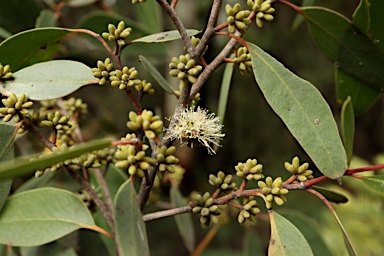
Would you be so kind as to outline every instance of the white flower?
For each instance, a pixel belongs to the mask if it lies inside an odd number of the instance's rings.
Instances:
[[[220,117],[216,117],[214,113],[208,113],[208,110],[198,107],[195,112],[194,106],[190,108],[184,109],[179,110],[173,117],[174,120],[172,120],[171,125],[167,130],[168,132],[167,138],[172,140],[177,139],[181,141],[183,146],[186,142],[193,147],[193,143],[198,142],[207,148],[210,154],[215,154],[215,152],[209,144],[220,146],[219,141],[226,135],[221,133],[223,125],[220,124]]]

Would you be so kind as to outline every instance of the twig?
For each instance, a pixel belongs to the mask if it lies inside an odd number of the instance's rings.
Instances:
[[[109,216],[113,216],[113,204],[109,189],[106,182],[105,178],[100,170],[101,169],[96,168],[94,171],[95,174],[100,183],[100,186],[102,190],[105,200],[105,205],[109,212]]]
[[[183,207],[166,210],[148,214],[145,214],[143,217],[143,221],[145,222],[154,220],[166,217],[173,216],[178,214],[187,213],[192,211],[192,208],[189,206],[185,206]]]

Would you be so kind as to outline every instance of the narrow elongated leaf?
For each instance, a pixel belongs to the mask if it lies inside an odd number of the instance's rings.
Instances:
[[[14,157],[14,139],[16,135],[15,127],[13,126],[8,125],[4,124],[0,124],[0,162],[13,161]],[[3,180],[0,180],[0,212],[9,194],[12,184],[12,179],[7,179]]]
[[[147,29],[151,31],[151,33],[156,33],[162,31],[162,18],[159,4],[157,2],[153,1],[146,1],[146,2],[134,5],[135,13],[137,13],[138,19],[142,25],[146,25]]]
[[[222,79],[219,98],[217,115],[220,116],[220,123],[223,124],[224,122],[225,115],[228,99],[230,88],[233,73],[234,67],[234,63],[227,63],[225,67]]]
[[[348,198],[340,193],[324,188],[316,186],[312,186],[311,188],[316,191],[322,194],[328,201],[336,203],[344,203],[348,202]]]
[[[36,64],[25,68],[13,74],[14,80],[3,83],[3,87],[0,87],[0,90],[13,92],[17,95],[24,93],[32,100],[45,100],[57,98],[65,96],[75,91],[81,87],[95,80],[95,79],[91,70],[88,66],[76,61],[62,60],[55,60]]]
[[[70,192],[63,190],[52,188],[41,188],[27,191],[17,194],[9,198],[4,206],[3,210],[0,214],[0,244],[11,244],[14,246],[36,246],[48,243],[66,235],[80,228],[91,228],[95,227],[92,217],[89,211],[82,201],[77,196]]]
[[[256,80],[268,103],[286,125],[292,134],[311,158],[321,172],[330,178],[334,179],[343,175],[347,164],[346,154],[339,134],[337,126],[329,106],[320,93],[313,85],[297,76],[291,72],[275,59],[254,44],[248,43],[252,61],[254,75]]]
[[[39,158],[40,153],[29,158],[38,158],[32,161],[24,158],[16,158],[15,163],[11,162],[6,162],[0,166],[0,179],[24,175],[30,173],[46,168],[52,165],[81,155],[82,154],[110,146],[112,139],[100,139],[84,143],[64,151],[60,151],[56,153],[47,154]]]
[[[6,39],[0,43],[0,62],[4,65],[9,64],[12,72],[16,72],[18,70],[36,63],[43,62],[51,59],[51,58],[56,52],[62,40],[74,32],[73,30],[60,28],[38,28],[40,29],[35,29],[24,31]]]
[[[329,60],[336,63],[334,64],[346,73],[354,77],[377,90],[384,90],[384,75],[382,71],[384,68],[384,52],[379,49],[377,45],[351,23],[348,19],[333,11],[319,7],[305,7],[300,9],[309,23],[312,36],[319,47]]]
[[[364,33],[369,37],[371,36],[371,25],[370,23],[371,17],[369,8],[370,4],[368,0],[360,0],[360,2],[353,15],[353,22],[356,27],[357,27]]]
[[[353,108],[355,115],[360,115],[369,110],[375,102],[380,98],[381,92],[367,85],[363,82],[339,69],[335,69],[336,78],[335,79],[336,87],[336,91],[337,97],[339,102],[344,102],[349,96],[352,98]]]
[[[154,34],[139,38],[132,41],[130,42],[135,43],[140,43],[138,42],[145,43],[160,43],[175,40],[177,40],[181,38],[180,34],[178,30],[171,30],[173,31],[168,31]],[[200,33],[201,31],[193,29],[187,29],[187,33],[189,36],[193,36]]]
[[[148,72],[158,83],[168,94],[174,94],[174,90],[172,89],[170,85],[157,69],[156,69],[148,59],[143,56],[140,55],[139,57],[139,61],[141,62],[144,67]]]
[[[351,99],[351,97],[348,97],[346,101],[343,103],[341,111],[341,131],[345,149],[346,150],[347,160],[347,164],[349,165],[353,156],[353,147],[355,128],[355,121],[353,107]]]
[[[192,252],[195,246],[195,239],[194,228],[190,212],[185,214],[179,214],[174,216],[175,218],[178,229],[181,236],[185,245],[189,252]],[[174,206],[175,207],[182,207],[186,205],[186,203],[178,187],[174,186],[172,186],[170,190],[170,196],[171,202]]]
[[[131,180],[128,180],[120,187],[116,195],[114,202],[115,212],[114,210],[117,248],[119,255],[125,256],[138,255],[145,256],[149,255],[149,249],[145,225],[142,219],[142,214],[136,200],[136,194]]]
[[[377,175],[375,176],[371,176],[362,178],[361,180],[368,186],[372,189],[379,193],[384,194],[384,175]]]
[[[55,27],[57,22],[57,18],[55,14],[52,10],[45,9],[41,11],[39,16],[36,21],[35,27],[37,28],[48,27]]]
[[[302,24],[305,20],[302,15],[297,14],[295,17],[295,18],[292,23],[292,29],[295,30]],[[312,6],[314,4],[315,0],[303,0],[301,5],[302,7],[307,6]]]
[[[311,248],[303,235],[293,224],[283,217],[270,209],[269,213],[271,226],[271,236],[268,251],[268,255],[284,255],[288,256],[290,255],[294,256],[299,255],[304,255],[308,256],[313,255]]]

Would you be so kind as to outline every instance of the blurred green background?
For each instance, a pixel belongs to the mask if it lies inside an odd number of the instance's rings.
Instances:
[[[191,149],[186,146],[180,148],[178,155],[186,173],[180,189],[186,197],[193,191],[213,191],[207,182],[208,174],[222,170],[227,173],[233,173],[236,163],[252,157],[264,165],[264,172],[267,176],[288,178],[288,172],[284,171],[283,164],[297,154],[302,161],[311,161],[265,101],[251,74],[243,77],[235,68],[224,124],[225,137],[215,157],[208,155],[204,147]],[[160,10],[154,1],[148,0],[143,5],[157,7],[153,9],[131,4],[130,0],[114,0],[96,1],[77,0],[66,3],[53,0],[14,0],[2,2],[0,10],[0,40],[18,32],[36,27],[53,26],[72,28],[87,28],[99,33],[106,31],[108,23],[116,23],[122,19],[133,28],[132,39],[151,33],[175,29],[169,18]],[[312,41],[306,22],[295,29],[291,27],[297,13],[283,5],[275,4],[276,11],[274,23],[265,24],[261,30],[253,24],[244,37],[248,41],[256,43],[298,75],[314,84],[321,92],[330,105],[338,121],[340,108],[336,102],[333,64],[326,59]],[[379,213],[383,211],[383,198],[365,191],[362,183],[346,182],[348,188],[343,190],[352,200],[343,206],[335,206],[352,238],[361,255],[379,255],[384,252],[384,247],[381,243],[383,220]],[[317,255],[341,255],[346,253],[337,224],[320,200],[302,191],[293,191],[288,196],[287,204],[276,209],[293,222],[298,224],[303,233],[312,234],[311,243]],[[112,135],[119,138],[127,133],[126,123],[129,113],[133,108],[126,94],[109,86],[88,86],[69,96],[81,97],[89,105],[89,115],[81,123],[85,140]],[[139,63],[138,56],[143,54],[159,69],[177,90],[178,80],[168,76],[168,64],[173,56],[178,56],[184,52],[182,42],[178,41],[162,44],[139,44],[127,47],[122,57],[123,65],[134,66],[139,70],[140,78],[152,82],[157,94],[143,98],[143,107],[154,110],[163,117],[171,117],[176,99],[165,94]],[[244,227],[237,224],[236,214],[232,212],[227,219],[227,224],[220,227],[211,244],[202,255],[248,255],[242,252],[247,236],[256,248],[251,255],[262,255],[266,253],[269,236],[269,223],[259,219],[254,227]],[[384,151],[383,134],[384,102],[381,98],[369,112],[356,119],[355,155],[371,163],[376,155]],[[184,255],[188,253],[182,242],[173,217],[147,223],[147,229],[152,255]],[[96,61],[108,57],[107,52],[92,37],[76,36],[67,39],[63,42],[56,58],[78,60],[92,67],[96,65]],[[208,17],[211,1],[179,0],[176,10],[187,28],[203,30]],[[210,78],[201,91],[202,98],[200,105],[216,113],[223,65]],[[317,0],[314,4],[332,9],[350,18],[358,4],[358,0],[340,1]],[[228,41],[228,37],[216,37],[211,40],[205,59],[209,63]],[[27,135],[18,140],[18,152],[26,155],[37,148]],[[200,228],[198,218],[194,218],[197,243],[210,230]],[[169,185],[164,185],[162,199],[167,200]],[[324,243],[316,236],[319,232],[330,249],[323,249]],[[223,2],[223,6],[228,3],[232,5],[238,1],[228,0]],[[146,211],[159,210],[154,206],[150,206]],[[20,180],[14,184],[16,188],[24,180]],[[225,22],[222,14],[218,22]],[[291,1],[299,6],[302,1]],[[240,1],[244,8],[246,1]],[[256,184],[248,184],[250,188]]]

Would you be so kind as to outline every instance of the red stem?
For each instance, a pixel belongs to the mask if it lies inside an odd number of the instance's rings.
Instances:
[[[237,41],[249,50],[249,47],[246,41],[240,37],[234,34],[227,32],[215,32],[216,35],[223,35],[228,36],[236,40]]]
[[[281,3],[291,8],[297,12],[301,14],[303,14],[303,12],[302,12],[300,7],[293,4],[285,0],[278,0],[277,2]]]

